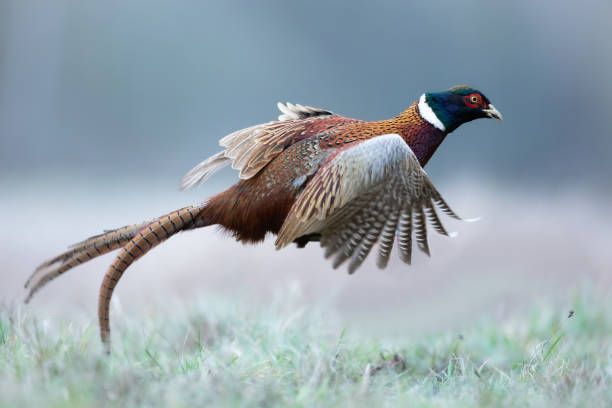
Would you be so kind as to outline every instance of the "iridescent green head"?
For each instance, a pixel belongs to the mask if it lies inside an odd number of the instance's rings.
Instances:
[[[432,92],[423,94],[419,101],[419,111],[422,117],[437,128],[447,133],[450,133],[462,124],[480,118],[491,118],[502,121],[502,115],[490,102],[488,98],[481,92],[469,86],[462,85],[456,86],[442,92]]]

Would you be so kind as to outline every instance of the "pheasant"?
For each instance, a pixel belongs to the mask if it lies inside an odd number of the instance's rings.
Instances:
[[[335,268],[348,261],[348,272],[353,273],[362,263],[373,247],[378,242],[377,266],[385,269],[396,239],[400,260],[410,264],[413,234],[418,248],[429,255],[427,221],[441,234],[448,235],[436,211],[436,207],[451,217],[459,219],[434,186],[423,168],[446,136],[462,124],[478,118],[491,118],[502,121],[502,115],[480,91],[467,86],[455,86],[446,91],[425,93],[404,111],[391,119],[371,122],[343,117],[326,110],[292,103],[277,104],[282,114],[276,120],[237,131],[219,140],[223,150],[202,162],[186,174],[181,183],[182,190],[203,182],[227,164],[239,171],[239,181],[228,189],[200,203],[174,211],[153,220],[106,231],[72,246],[65,252],[39,266],[24,285],[29,291],[26,302],[47,283],[76,266],[116,249],[121,250],[107,272],[100,289],[98,313],[101,339],[106,351],[110,352],[109,304],[115,287],[127,268],[154,247],[179,232],[218,224],[243,243],[258,243],[269,233],[277,234],[275,245],[278,250],[294,242],[301,248],[311,241],[318,241]]]

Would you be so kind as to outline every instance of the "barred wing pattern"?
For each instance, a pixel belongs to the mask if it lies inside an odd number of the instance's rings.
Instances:
[[[334,116],[332,112],[322,109],[296,104],[288,103],[284,104],[278,103],[278,107],[282,114],[278,116],[278,121],[272,121],[236,131],[222,138],[218,143],[226,149],[221,151],[197,165],[184,176],[180,184],[181,189],[188,189],[207,180],[210,176],[231,163],[233,169],[238,170],[240,179],[247,179],[252,177],[256,174],[287,147],[294,143],[296,138],[314,121]]]
[[[393,244],[397,237],[400,258],[407,263],[411,262],[412,240],[413,234],[419,249],[428,254],[427,221],[441,234],[449,235],[441,222],[436,210],[436,206],[453,218],[460,219],[449,207],[422,168],[413,152],[398,134],[390,134],[376,137],[341,149],[327,161],[309,182],[292,207],[279,233],[276,245],[278,250],[302,236],[312,234],[321,234],[320,245],[326,249],[326,257],[334,257],[333,263],[334,269],[349,260],[348,273],[353,273],[361,264],[377,241],[379,245],[377,264],[380,268],[386,267]]]

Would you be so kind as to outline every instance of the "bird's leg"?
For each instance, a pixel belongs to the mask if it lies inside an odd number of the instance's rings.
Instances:
[[[309,234],[301,236],[294,240],[293,242],[296,243],[297,248],[304,248],[308,243],[309,242],[319,242],[321,239],[321,234],[317,233],[312,233],[314,234]]]

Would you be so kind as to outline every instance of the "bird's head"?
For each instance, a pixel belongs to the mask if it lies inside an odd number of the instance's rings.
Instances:
[[[501,113],[491,104],[488,98],[481,92],[468,86],[462,85],[456,86],[442,92],[432,92],[423,94],[419,101],[419,112],[423,118],[441,130],[450,133],[462,124],[480,118],[492,118],[501,121],[503,120]]]

